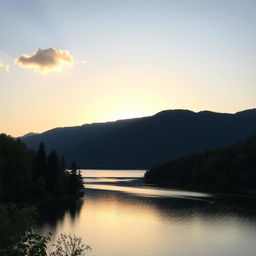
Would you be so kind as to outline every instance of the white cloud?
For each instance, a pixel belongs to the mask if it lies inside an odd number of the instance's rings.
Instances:
[[[24,54],[15,60],[15,63],[21,67],[25,68],[29,68],[33,69],[38,70],[42,73],[46,73],[54,71],[61,71],[64,65],[68,66],[72,66],[73,64],[73,58],[69,51],[65,50],[56,50],[52,48],[46,49],[42,49],[38,48],[34,53],[30,55],[28,54]]]

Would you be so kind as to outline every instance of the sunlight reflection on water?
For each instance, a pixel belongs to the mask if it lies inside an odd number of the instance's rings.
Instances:
[[[216,203],[208,194],[194,192],[162,189],[144,186],[142,178],[144,171],[110,171],[108,177],[108,171],[95,171],[91,170],[83,173],[85,177],[89,177],[86,184],[85,195],[77,209],[73,211],[66,211],[64,215],[51,224],[46,222],[40,227],[40,232],[45,234],[49,231],[53,233],[53,238],[60,233],[75,233],[83,238],[94,249],[86,255],[99,256],[173,256],[255,256],[256,246],[255,242],[256,232],[255,215],[250,215],[246,209],[234,208],[228,205]]]

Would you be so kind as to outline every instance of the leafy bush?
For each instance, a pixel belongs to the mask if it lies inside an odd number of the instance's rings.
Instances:
[[[53,248],[54,246],[55,250],[49,253],[49,256],[80,256],[85,255],[85,252],[92,249],[91,248],[90,246],[83,243],[81,238],[74,235],[68,234],[60,234],[55,244],[53,244]]]

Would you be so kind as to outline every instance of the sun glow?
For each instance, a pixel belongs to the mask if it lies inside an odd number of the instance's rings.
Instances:
[[[114,112],[110,114],[107,119],[110,121],[112,121],[126,119],[136,118],[148,116],[153,114],[148,111],[138,110],[134,109],[130,108],[132,109],[121,109],[117,111],[112,111]]]

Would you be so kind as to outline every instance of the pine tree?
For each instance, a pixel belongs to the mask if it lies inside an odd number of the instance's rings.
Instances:
[[[60,176],[60,162],[58,153],[55,151],[51,151],[49,154],[47,164],[46,180],[47,188],[50,193],[52,193],[55,191],[55,187],[58,179]]]
[[[83,182],[80,170],[78,170],[78,167],[75,161],[73,161],[71,165],[71,170],[69,176],[69,193],[73,196],[77,197],[81,196],[82,193],[81,190],[83,187]]]
[[[34,171],[33,169],[34,175],[34,180],[37,181],[37,180],[40,176],[45,178],[46,172],[46,166],[47,160],[46,162],[47,157],[44,143],[42,141],[39,146],[38,151],[37,150],[34,162]]]

